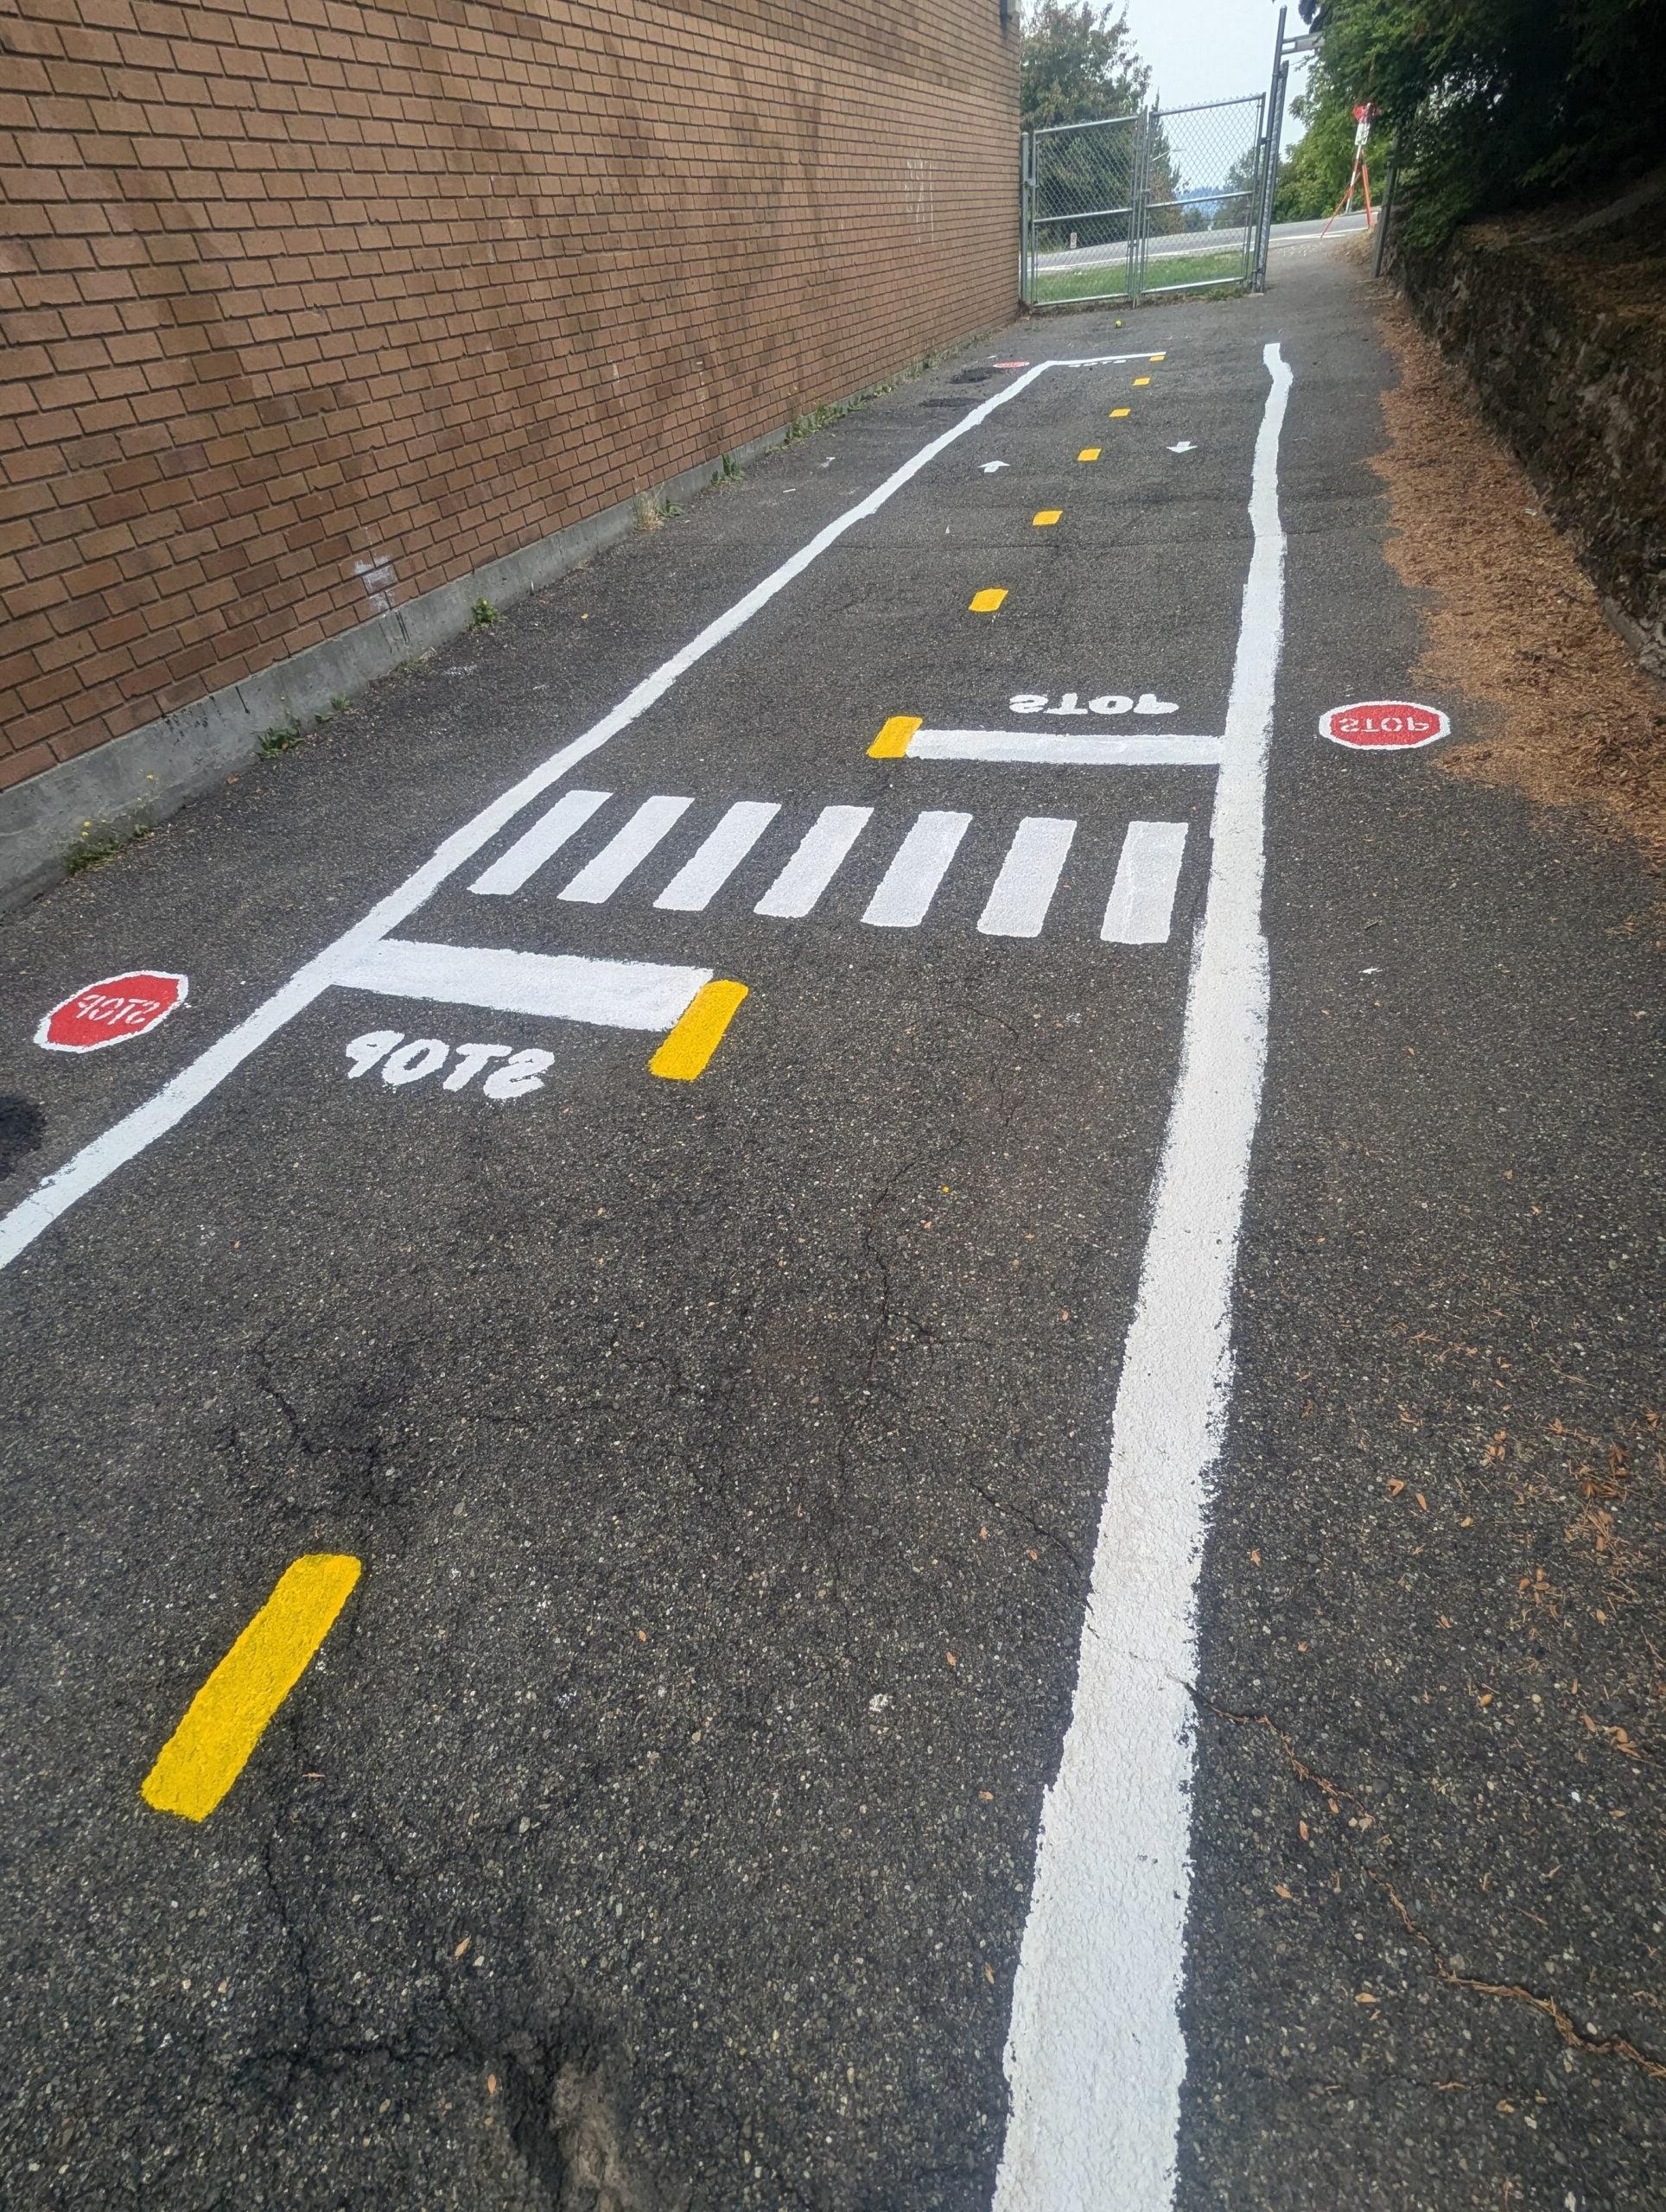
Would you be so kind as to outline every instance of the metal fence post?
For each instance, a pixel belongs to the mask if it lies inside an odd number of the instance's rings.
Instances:
[[[1265,289],[1268,243],[1280,157],[1284,84],[1288,79],[1288,64],[1283,57],[1288,6],[1281,6],[1275,34],[1275,47],[1265,111],[1267,159],[1256,213],[1258,234],[1252,274],[1252,289],[1258,292]]]
[[[1372,276],[1374,280],[1381,277],[1383,270],[1390,218],[1394,205],[1399,168],[1399,149],[1397,134],[1390,152],[1383,199],[1377,218],[1377,232],[1373,256]]]
[[[1136,303],[1144,293],[1149,214],[1149,181],[1154,108],[1141,111],[1136,148],[1130,211],[1126,295],[1130,303]]]
[[[1275,75],[1269,130],[1269,157],[1254,287],[1258,292],[1265,290],[1271,231],[1278,180],[1282,122],[1290,65],[1287,60],[1281,61]]]
[[[1266,168],[1269,157],[1270,141],[1267,131],[1271,115],[1267,94],[1258,96],[1256,126],[1256,159],[1243,228],[1243,279],[1253,289],[1260,289],[1258,282],[1262,209],[1264,204]]]
[[[1021,219],[1020,238],[1021,260],[1020,280],[1021,303],[1026,307],[1033,304],[1033,231],[1034,140],[1032,130],[1025,130],[1021,136]]]

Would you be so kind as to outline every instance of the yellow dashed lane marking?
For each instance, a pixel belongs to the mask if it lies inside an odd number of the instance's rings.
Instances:
[[[317,1651],[360,1575],[360,1561],[352,1555],[307,1554],[294,1562],[202,1686],[142,1784],[142,1796],[155,1808],[200,1821],[214,1810],[236,1780],[271,1719]]]
[[[969,611],[982,613],[991,613],[998,609],[1008,594],[1007,588],[993,588],[979,590],[969,603]]]
[[[1042,509],[1033,516],[1033,526],[1043,527],[1053,525],[1061,518],[1062,510],[1053,509]]]
[[[1150,376],[1136,377],[1132,381],[1135,387],[1148,385],[1151,381]]]
[[[1110,419],[1114,420],[1126,417],[1132,412],[1129,407],[1124,406],[1110,410]]]
[[[671,1030],[649,1063],[651,1074],[671,1080],[692,1081],[705,1070],[734,1014],[748,994],[748,987],[734,981],[715,979],[702,987],[674,1027]]]
[[[1095,447],[1082,449],[1077,456],[1078,462],[1085,463],[1097,461],[1101,456],[1101,448]]]
[[[877,759],[893,759],[904,756],[912,735],[922,727],[921,717],[894,716],[887,720],[868,750],[868,757]]]

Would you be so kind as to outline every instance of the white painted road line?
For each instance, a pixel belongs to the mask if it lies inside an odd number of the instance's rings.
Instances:
[[[469,886],[470,891],[485,895],[509,896],[521,888],[531,878],[612,796],[607,792],[575,789],[568,791]]]
[[[703,912],[750,852],[780,810],[779,804],[741,801],[730,806],[704,841],[654,901],[657,909],[686,912]]]
[[[1126,832],[1101,931],[1103,942],[1128,944],[1167,943],[1187,832],[1186,823],[1134,821]]]
[[[871,817],[872,808],[836,804],[823,810],[785,866],[753,910],[758,914],[778,918],[802,918],[812,910]]]
[[[1203,735],[1135,734],[1071,736],[1039,729],[1014,732],[920,729],[910,740],[904,757],[915,760],[959,760],[1074,766],[1217,766],[1222,759],[1222,740]]]
[[[430,944],[387,938],[367,948],[335,980],[344,987],[387,995],[536,1015],[616,1028],[661,1032],[671,1028],[714,972],[709,969]]]
[[[591,904],[604,904],[664,838],[693,802],[689,797],[657,796],[644,801],[604,849],[582,869],[558,894],[562,900]]]
[[[976,926],[980,934],[1030,938],[1040,935],[1078,826],[1074,818],[1026,817],[1020,823]]]
[[[1006,2063],[1012,2104],[995,2198],[995,2212],[1160,2212],[1171,2204],[1185,2051],[1179,2016],[1188,1885],[1197,1599],[1210,1473],[1219,1454],[1230,1385],[1230,1297],[1267,1046],[1268,962],[1261,921],[1267,763],[1283,625],[1284,540],[1278,505],[1278,451],[1292,376],[1275,343],[1263,351],[1271,385],[1256,440],[1249,510],[1253,531],[1212,825],[1213,860],[1189,988],[1179,1076],[1154,1191],[1152,1221],[1116,1390],[1106,1498],[1096,1548],[1073,1708],[1057,1776],[1044,1801],[1034,1885],[1018,1965]]]
[[[969,813],[926,810],[917,816],[862,917],[865,924],[879,927],[913,928],[924,918],[972,818]]]
[[[1117,354],[1038,361],[911,455],[876,487],[830,522],[641,681],[597,723],[552,753],[441,842],[429,860],[155,1093],[79,1150],[0,1218],[0,1268],[8,1265],[67,1210],[175,1127],[269,1039],[316,1001],[362,952],[406,920],[522,812],[580,762],[599,750],[664,696],[684,674],[739,631],[848,532],[877,512],[942,452],[972,432],[1052,368],[1091,369],[1146,356]]]

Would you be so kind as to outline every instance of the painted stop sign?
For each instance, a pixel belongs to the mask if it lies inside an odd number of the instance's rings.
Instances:
[[[1444,712],[1421,703],[1378,701],[1351,703],[1330,709],[1319,718],[1319,734],[1332,741],[1354,749],[1408,749],[1426,745],[1450,734],[1450,721]]]
[[[35,1032],[35,1043],[48,1050],[79,1052],[95,1051],[128,1040],[155,1027],[187,999],[188,986],[186,976],[158,971],[135,971],[100,980],[65,998],[41,1020]]]

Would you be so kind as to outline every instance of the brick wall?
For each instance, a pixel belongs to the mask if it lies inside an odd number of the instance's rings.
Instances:
[[[760,435],[944,341],[1008,317],[1016,296],[1016,39],[994,0],[422,0],[394,9],[343,0],[241,0],[223,9],[153,0],[0,0],[0,785],[19,781]]]

